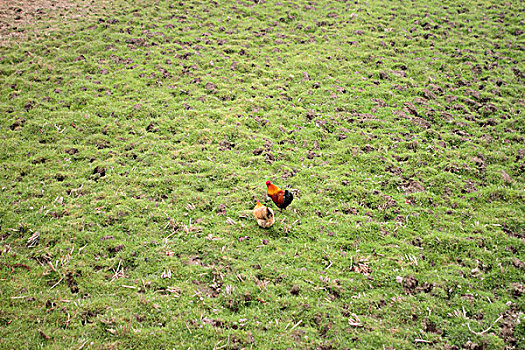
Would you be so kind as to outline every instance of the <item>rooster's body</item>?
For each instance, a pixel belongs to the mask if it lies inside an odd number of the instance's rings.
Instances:
[[[287,190],[283,190],[269,181],[266,182],[267,188],[267,194],[272,200],[276,205],[278,207],[282,210],[286,208],[293,200],[293,196],[291,192]]]
[[[256,219],[259,226],[263,228],[267,228],[271,227],[274,223],[275,222],[275,218],[273,210],[261,204],[259,200],[258,199],[256,205],[253,210],[253,214]]]

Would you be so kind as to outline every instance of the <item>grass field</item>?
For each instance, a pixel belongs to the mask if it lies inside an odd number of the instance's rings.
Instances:
[[[525,349],[525,94],[525,2],[478,1],[473,4],[456,1],[166,1],[41,1],[26,4],[14,1],[0,5],[0,165],[0,349],[417,349]],[[254,206],[256,199],[265,200],[267,179],[295,193],[295,201],[281,213],[275,206],[277,223],[266,231],[241,215]]]

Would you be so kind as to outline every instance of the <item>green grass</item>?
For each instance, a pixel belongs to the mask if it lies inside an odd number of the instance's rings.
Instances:
[[[225,1],[215,4],[203,1],[141,1],[135,5],[119,1],[92,3],[87,15],[68,21],[37,22],[24,36],[0,46],[0,187],[0,348],[103,349],[212,349],[361,348],[524,349],[525,148],[523,24],[524,2],[479,1],[472,6],[458,2],[379,2]],[[266,197],[266,179],[297,192],[294,201],[267,231],[238,215]]]

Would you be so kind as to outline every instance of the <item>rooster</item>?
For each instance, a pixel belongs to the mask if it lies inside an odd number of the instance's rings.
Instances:
[[[261,204],[259,200],[258,199],[256,205],[253,210],[253,214],[256,219],[259,226],[263,228],[268,228],[272,226],[274,224],[275,220],[274,212],[272,209],[265,206]]]
[[[266,182],[267,188],[267,194],[281,211],[291,204],[293,200],[293,196],[291,192],[287,190],[283,190],[269,181]]]

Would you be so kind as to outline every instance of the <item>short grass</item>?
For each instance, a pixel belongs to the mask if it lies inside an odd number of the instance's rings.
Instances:
[[[0,241],[0,348],[103,349],[242,349],[437,348],[450,349],[524,349],[525,128],[524,2],[477,1],[473,4],[456,1],[432,2],[380,1],[117,1],[92,3],[85,16],[68,21],[39,22],[0,48]],[[267,179],[297,194],[289,209],[276,212],[277,222],[270,230],[259,229],[254,220],[238,217],[265,196]]]

